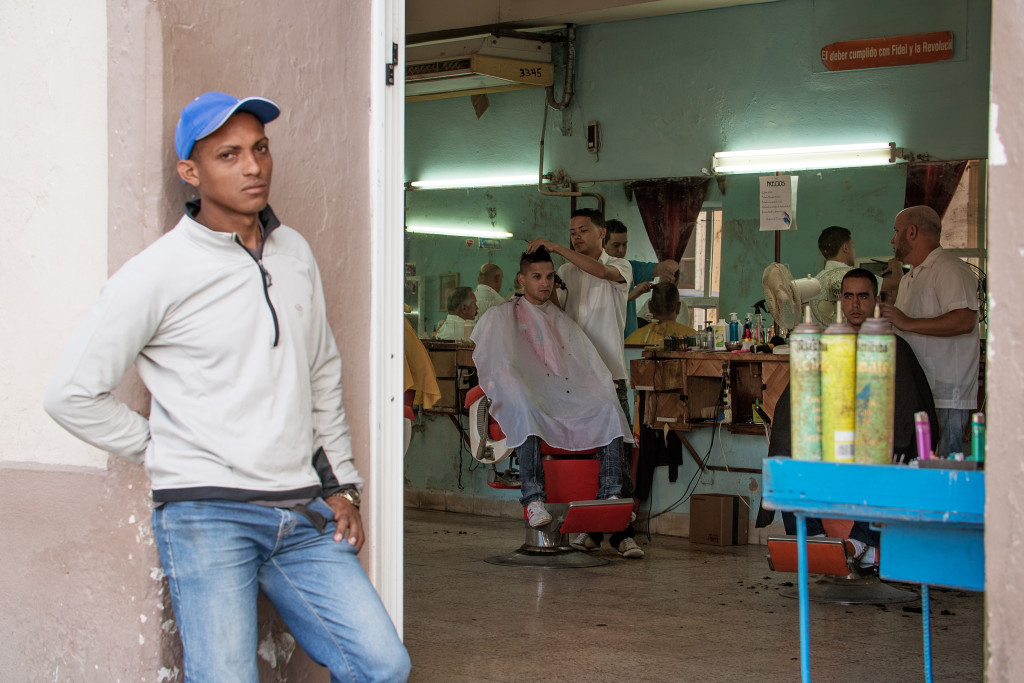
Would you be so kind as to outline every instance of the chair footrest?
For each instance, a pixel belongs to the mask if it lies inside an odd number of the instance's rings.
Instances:
[[[569,503],[568,511],[560,528],[560,533],[599,532],[614,532],[623,530],[629,525],[634,503],[632,498],[622,499],[574,501]]]
[[[492,488],[499,489],[521,489],[522,481],[518,471],[509,469],[503,472],[498,472],[492,465],[492,469],[487,472],[487,485]]]
[[[516,490],[521,489],[521,484],[509,484],[499,481],[495,481],[493,482],[488,482],[488,486],[492,488],[499,489],[503,489]]]
[[[846,547],[843,539],[827,537],[807,538],[807,556],[808,572],[812,574],[823,574],[837,576],[846,576],[851,573]],[[790,572],[798,572],[798,554],[797,537],[792,535],[776,537],[769,537],[767,542],[769,566],[773,571]]]

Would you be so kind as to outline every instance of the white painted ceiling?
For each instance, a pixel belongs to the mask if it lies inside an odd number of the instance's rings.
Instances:
[[[485,33],[496,27],[508,29],[528,29],[572,23],[580,25],[633,19],[774,1],[770,0],[406,0],[406,32],[409,43],[476,33]]]

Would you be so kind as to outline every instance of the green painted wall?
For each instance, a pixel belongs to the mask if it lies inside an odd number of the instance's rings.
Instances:
[[[629,259],[655,260],[634,203],[628,202],[621,180],[700,175],[718,150],[887,140],[942,160],[987,157],[990,9],[988,0],[905,0],[896,4],[879,0],[782,0],[770,3],[578,28],[576,95],[567,111],[548,113],[545,171],[560,169],[607,199],[606,213],[630,226]],[[406,180],[536,172],[544,106],[543,90],[490,95],[490,109],[478,120],[467,97],[411,104],[406,109]],[[416,262],[426,289],[427,330],[444,317],[437,309],[437,274],[458,271],[461,283],[473,286],[480,264],[493,260],[505,269],[507,295],[525,240],[539,236],[566,241],[570,200],[541,197],[534,187],[407,192],[407,223],[493,225],[516,234],[494,253],[466,247],[464,238],[407,237],[407,261]],[[858,256],[889,256],[893,217],[903,206],[905,171],[899,167],[800,172],[797,230],[781,235],[781,258],[798,278],[821,268],[815,241],[821,229],[837,223],[853,230]],[[774,234],[759,232],[757,176],[730,176],[709,200],[720,202],[724,213],[721,310],[743,312],[762,297],[759,278],[773,257]],[[833,73],[822,71],[819,48],[834,41],[946,29],[954,31],[954,60],[935,64]],[[406,461],[407,482],[411,487],[456,490],[458,447],[449,421],[428,421],[426,429],[415,434]],[[764,453],[764,439],[726,435],[713,450],[712,463],[757,468]],[[714,483],[698,489],[747,492],[750,478],[720,473]],[[678,484],[655,486],[655,510],[675,500],[692,471],[689,467]],[[586,153],[585,127],[588,120],[600,121],[603,143],[599,156]],[[473,495],[492,496],[480,473],[464,473],[462,482]],[[693,435],[694,447],[703,454],[710,436],[707,430]]]

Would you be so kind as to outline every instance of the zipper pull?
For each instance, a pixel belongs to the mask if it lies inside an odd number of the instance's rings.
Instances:
[[[272,285],[272,278],[269,272],[264,267],[261,259],[256,261],[263,276],[264,286],[268,288]]]

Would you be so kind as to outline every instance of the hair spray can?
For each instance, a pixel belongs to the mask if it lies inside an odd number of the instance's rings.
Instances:
[[[854,462],[856,416],[855,411],[856,359],[856,332],[852,326],[842,320],[842,312],[840,307],[836,314],[836,322],[827,327],[822,337],[821,367],[822,415],[822,459],[826,461]]]
[[[860,329],[856,343],[856,426],[854,458],[856,462],[870,464],[890,464],[892,460],[895,378],[895,353],[896,343],[891,323],[879,316],[876,306],[876,317],[865,320]]]
[[[986,426],[984,413],[977,412],[973,414],[972,418],[971,441],[972,454],[971,459],[982,463],[985,459],[985,446],[986,442],[985,437]]]
[[[789,338],[790,354],[791,429],[792,458],[799,460],[822,460],[821,419],[821,329],[813,320],[808,306],[805,311],[804,321],[793,330]]]

